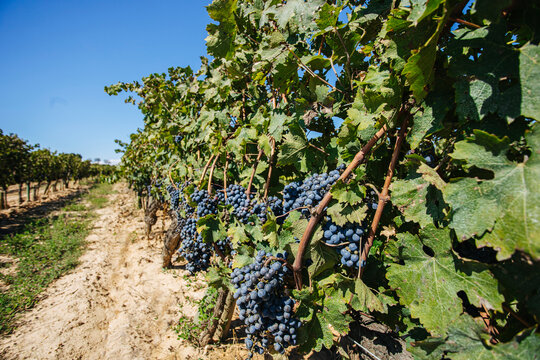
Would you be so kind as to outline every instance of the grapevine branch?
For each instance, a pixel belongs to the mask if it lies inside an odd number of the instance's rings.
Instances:
[[[384,184],[383,189],[379,195],[378,206],[373,219],[365,245],[364,245],[360,259],[360,268],[358,274],[358,278],[361,278],[363,271],[365,262],[366,262],[370,250],[372,246],[376,231],[381,218],[384,207],[389,198],[388,193],[389,188],[399,156],[400,149],[405,138],[409,118],[406,117],[399,132],[394,148]]]
[[[526,321],[514,312],[510,307],[505,304],[503,304],[503,309],[507,311],[508,313],[514,317],[520,322],[527,328],[529,328],[533,326]]]
[[[312,215],[306,229],[303,234],[295,260],[293,264],[293,269],[295,281],[297,289],[301,290],[302,284],[301,270],[302,268],[302,259],[308,245],[314,232],[316,226],[320,220],[326,208],[332,199],[332,195],[329,190],[325,195]],[[368,142],[355,156],[353,160],[345,170],[340,177],[339,180],[346,180],[355,168],[356,169],[364,160],[366,155],[377,142],[386,132],[388,128],[385,124]]]
[[[212,192],[212,183],[213,173],[215,168],[216,162],[219,157],[220,156],[216,155],[213,161],[212,165],[210,169],[209,180],[208,185],[208,189],[207,189],[209,196]]]
[[[177,190],[179,190],[179,189],[174,182],[172,178],[172,177],[171,173],[173,168],[180,160],[181,159],[178,159],[171,165],[169,170],[168,173],[168,177],[173,187]]]
[[[246,192],[248,199],[250,194],[253,181],[257,168],[259,162],[262,156],[264,150],[260,149],[256,160],[253,166],[252,174],[251,175],[248,186]]]
[[[199,186],[201,185],[205,176],[209,166],[213,159],[214,155],[212,155],[207,162],[204,168],[199,182]]]
[[[469,22],[458,18],[451,18],[448,20],[455,22],[471,27],[478,29],[482,27],[481,26],[474,23]]]
[[[267,199],[269,187],[270,184],[273,167],[274,160],[275,156],[275,150],[276,144],[275,140],[272,136],[270,139],[271,145],[271,153],[269,163],[269,167],[266,181],[264,189],[264,199]]]
[[[228,198],[226,188],[227,190],[227,174],[229,162],[229,155],[227,151],[226,156],[226,160],[224,170],[224,196],[226,201]]]

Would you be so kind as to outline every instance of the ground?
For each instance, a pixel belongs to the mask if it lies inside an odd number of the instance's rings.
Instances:
[[[204,283],[201,277],[195,279],[185,277],[187,271],[181,269],[165,270],[161,269],[160,246],[158,240],[149,240],[144,237],[144,225],[141,214],[135,207],[133,194],[122,185],[116,185],[107,206],[97,211],[98,217],[94,223],[94,228],[87,240],[87,249],[80,259],[80,264],[75,270],[54,282],[43,294],[39,303],[31,310],[23,314],[14,333],[0,339],[0,358],[9,359],[190,359],[208,358],[203,349],[197,349],[178,338],[172,328],[180,316],[193,317],[197,309],[194,302],[204,295]]]

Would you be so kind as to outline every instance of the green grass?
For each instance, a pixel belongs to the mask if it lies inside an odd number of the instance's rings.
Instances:
[[[92,211],[103,206],[108,202],[105,195],[111,193],[111,184],[96,184],[86,193],[63,208],[58,215],[46,217],[27,224],[21,232],[0,239],[0,254],[16,260],[16,269],[6,272],[6,268],[10,264],[0,263],[0,281],[9,288],[0,291],[0,333],[7,333],[13,331],[15,321],[20,312],[35,305],[39,295],[51,282],[77,266],[79,257],[83,251],[85,239],[91,228],[91,221],[94,216]]]

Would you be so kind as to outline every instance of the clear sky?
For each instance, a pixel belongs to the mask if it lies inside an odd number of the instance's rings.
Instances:
[[[155,1],[127,0],[58,1],[0,0],[0,128],[6,133],[15,133],[31,142],[57,151],[79,153],[86,159],[118,159],[121,155],[115,153],[114,139],[127,140],[130,134],[143,125],[142,116],[136,107],[123,102],[124,97],[110,97],[103,90],[104,86],[122,81],[127,82],[140,79],[148,74],[165,72],[171,66],[190,66],[196,71],[200,65],[200,56],[205,55],[206,24],[210,22],[205,8],[212,0],[159,0]]]

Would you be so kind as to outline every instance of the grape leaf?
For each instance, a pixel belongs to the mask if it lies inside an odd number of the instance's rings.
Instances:
[[[519,65],[521,89],[521,111],[522,115],[539,120],[540,118],[540,103],[538,100],[540,97],[540,86],[537,81],[540,77],[540,47],[536,45],[528,44],[520,48]]]
[[[489,337],[485,332],[485,326],[480,319],[475,320],[467,315],[461,315],[454,320],[449,327],[448,336],[445,338],[429,338],[423,341],[416,342],[415,346],[412,350],[416,358],[437,360],[447,356],[454,360],[466,360],[473,359],[486,360],[509,359],[513,360],[528,359],[534,359],[535,355],[540,353],[540,336],[532,330],[527,330],[515,337],[511,342],[492,345],[487,342]]]
[[[404,233],[397,235],[403,264],[390,264],[387,274],[390,286],[395,289],[399,296],[401,305],[409,307],[412,316],[419,319],[426,329],[435,335],[445,335],[451,322],[462,312],[462,305],[457,295],[458,291],[464,291],[467,295],[470,302],[478,306],[482,304],[491,309],[501,309],[503,297],[497,290],[498,283],[484,265],[476,262],[459,260],[453,252],[451,246],[451,238],[447,229],[436,229],[432,224],[422,228],[420,236]]]
[[[370,288],[360,279],[356,279],[355,283],[354,292],[354,296],[352,297],[351,306],[354,309],[358,311],[375,311],[384,312],[384,306],[380,299],[376,296]],[[348,292],[347,293],[346,299],[350,296]]]
[[[421,164],[416,174],[410,176],[402,180],[396,180],[391,185],[391,201],[398,208],[408,221],[413,221],[418,223],[423,227],[442,220],[444,216],[443,210],[445,206],[441,191],[423,176],[418,176],[423,173],[428,173],[433,177],[437,177],[439,182],[443,182],[435,171],[425,164]]]
[[[451,157],[466,162],[468,167],[473,166],[492,171],[495,177],[490,180],[478,180],[471,178],[463,178],[448,184],[443,191],[444,200],[452,207],[452,220],[450,225],[456,232],[459,239],[466,239],[475,235],[480,236],[487,230],[492,233],[484,235],[480,243],[491,246],[499,251],[498,259],[508,258],[517,249],[524,250],[536,258],[540,257],[540,159],[538,151],[540,147],[540,132],[537,126],[525,136],[532,151],[531,156],[523,163],[516,163],[507,159],[508,141],[476,129],[474,138],[457,142]]]
[[[408,141],[412,149],[416,149],[420,143],[425,137],[430,135],[441,129],[442,129],[442,121],[450,108],[450,104],[447,96],[434,96],[428,95],[421,111],[416,112],[413,117],[413,124],[411,130],[407,136]]]

